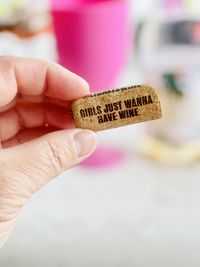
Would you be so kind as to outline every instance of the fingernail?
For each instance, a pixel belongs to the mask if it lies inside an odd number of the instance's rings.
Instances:
[[[85,157],[89,155],[95,150],[97,143],[96,134],[92,131],[84,130],[82,130],[80,131],[73,136],[76,146],[77,152],[77,156],[80,158]]]

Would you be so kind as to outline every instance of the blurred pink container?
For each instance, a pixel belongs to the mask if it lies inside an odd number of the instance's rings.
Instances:
[[[126,56],[129,40],[128,17],[128,5],[126,0],[51,0],[54,26],[56,35],[59,58],[59,63],[65,67],[86,79],[89,83],[92,90],[95,91],[107,88],[112,87],[114,82],[123,66]]]
[[[90,85],[91,91],[98,91],[112,87],[125,62],[128,45],[130,39],[128,26],[128,5],[127,0],[51,0],[54,26],[56,36],[59,59],[59,63],[71,71],[76,73],[86,79]],[[82,164],[86,167],[105,167],[121,163],[123,157],[123,153],[117,149],[101,146],[98,147],[94,154]]]

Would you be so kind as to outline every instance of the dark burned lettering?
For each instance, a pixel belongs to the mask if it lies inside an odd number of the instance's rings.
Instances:
[[[148,104],[148,100],[147,96],[143,96],[142,99],[142,101],[143,105],[147,105]]]
[[[104,112],[106,113],[120,110],[122,109],[122,101],[120,101],[116,102],[107,104],[105,104]]]
[[[134,117],[139,116],[139,113],[138,108],[133,108],[135,109],[130,109],[117,112],[119,113],[119,117],[120,119],[124,119]]]
[[[127,109],[136,107],[150,104],[153,104],[153,101],[151,95],[146,95],[148,96],[144,96],[136,98],[125,100],[124,101],[125,106]]]
[[[89,95],[73,101],[71,107],[74,120],[76,127],[86,129],[90,129],[96,131],[113,128],[134,123],[156,119],[161,118],[162,114],[161,108],[161,104],[155,90],[148,86],[134,86],[121,88]]]
[[[147,103],[149,104],[153,104],[153,101],[151,95],[148,95],[147,98],[148,98]]]
[[[125,91],[135,89],[143,87],[140,85],[134,85],[136,86],[131,86],[127,87],[119,88],[107,91],[97,93],[90,95],[89,96],[90,97],[102,96],[101,95],[112,93],[115,92]],[[86,96],[82,98],[87,98],[88,96]]]
[[[116,112],[112,112],[114,113],[99,115],[98,118],[98,122],[99,124],[109,122],[115,121],[117,120],[117,116]]]
[[[81,109],[80,111],[80,114],[82,118],[87,117],[95,116],[100,114],[102,113],[101,106],[98,106],[89,108],[85,109]]]

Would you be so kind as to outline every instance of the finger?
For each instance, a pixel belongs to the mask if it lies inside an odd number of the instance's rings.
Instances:
[[[8,57],[0,57],[0,106],[4,106],[7,105],[11,102],[12,102],[15,97],[17,93],[17,83],[15,75],[15,69],[13,64],[11,64],[11,60],[9,63]]]
[[[38,96],[34,96],[20,95],[20,99],[18,101],[22,102],[31,103],[50,103],[60,106],[68,108],[70,107],[70,101],[63,100],[55,98],[50,97],[43,95]]]
[[[33,140],[46,134],[58,130],[57,128],[49,127],[41,127],[43,128],[25,129],[21,130],[17,135],[10,139],[6,141],[2,142],[2,148],[8,148],[13,146],[22,144],[29,141]]]
[[[0,142],[2,142],[13,137],[14,136],[20,131],[22,127],[19,122],[18,116],[15,110],[13,109],[1,114],[0,115]]]
[[[48,97],[46,97],[46,102],[49,103],[54,104],[61,107],[68,109],[66,110],[71,110],[71,101],[66,101],[54,98]]]
[[[23,103],[19,103],[16,107],[15,110],[17,111],[18,117],[21,122],[20,122],[23,127],[29,128],[38,127],[42,126],[47,123],[51,125],[52,126],[62,129],[71,128],[69,127],[74,127],[74,122],[69,108],[63,108],[52,104],[46,103],[42,105],[40,104]]]
[[[17,100],[16,96],[13,100],[6,105],[2,106],[0,106],[0,113],[4,112],[12,108],[16,105],[17,101]]]
[[[43,96],[45,95],[39,96],[30,96],[20,95],[20,99],[17,98],[19,97],[16,97],[8,104],[4,106],[0,106],[0,113],[4,112],[12,108],[16,105],[16,103],[36,103],[51,103],[56,105],[67,109],[68,110],[70,109],[71,105],[70,101],[66,101],[54,98]]]
[[[0,60],[0,106],[4,106],[10,102],[14,99],[18,92],[22,94],[32,96],[45,95],[62,100],[73,100],[81,97],[89,93],[89,89],[88,84],[81,78],[57,64],[43,60],[26,58],[14,57],[1,57]]]
[[[69,130],[58,131],[48,134],[29,142],[11,148],[5,149],[5,154],[9,159],[7,168],[11,163],[12,172],[15,173],[15,169],[17,172],[20,180],[19,182],[23,190],[27,190],[25,195],[30,195],[54,177],[88,157],[95,149],[97,142],[95,133],[91,131],[76,129]],[[18,179],[14,174],[13,178],[14,179]],[[20,177],[20,172],[23,174]]]
[[[42,127],[46,124],[61,129],[67,129],[75,127],[73,119],[71,115],[67,109],[50,104],[42,105],[38,104],[22,103],[18,105],[15,108],[0,114],[0,137],[1,143],[15,136],[18,132],[24,128],[31,128]]]

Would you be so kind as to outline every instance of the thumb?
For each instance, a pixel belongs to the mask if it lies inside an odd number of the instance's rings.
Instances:
[[[90,155],[94,150],[97,144],[95,133],[91,131],[76,129],[71,130],[64,130],[51,133],[29,142],[7,149],[3,149],[0,154],[0,234],[0,248],[5,243],[13,227],[21,208],[31,194],[41,187],[51,179],[67,169],[78,163]]]
[[[10,149],[9,154],[12,155],[11,168],[15,174],[16,179],[19,179],[20,183],[29,195],[37,190],[54,177],[59,175],[65,170],[72,167],[92,154],[97,144],[96,135],[93,131],[77,129],[73,129],[69,130],[64,130],[51,133],[29,142],[20,145]]]

